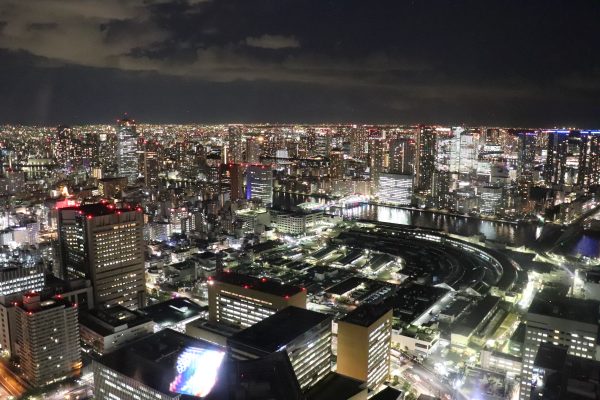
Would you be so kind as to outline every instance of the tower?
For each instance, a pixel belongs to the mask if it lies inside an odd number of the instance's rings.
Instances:
[[[129,183],[133,184],[136,180],[138,176],[138,163],[139,161],[137,152],[138,148],[138,138],[136,130],[136,125],[135,121],[130,119],[125,115],[121,120],[118,121],[117,132],[118,139],[117,148],[117,164],[119,176],[127,177]]]
[[[415,178],[415,190],[423,194],[429,194],[431,190],[432,181],[435,168],[436,148],[436,131],[434,127],[421,126],[417,132],[416,149]]]
[[[143,307],[145,303],[145,274],[143,248],[143,217],[142,210],[117,209],[111,204],[90,204],[77,207],[62,208],[59,212],[59,248],[63,277],[83,278],[90,279],[92,283],[95,303],[99,305],[108,305],[119,304],[131,309]]]

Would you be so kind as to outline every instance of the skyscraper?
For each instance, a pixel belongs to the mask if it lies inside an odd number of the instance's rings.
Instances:
[[[416,149],[415,178],[415,190],[423,194],[429,194],[431,191],[432,180],[435,169],[436,152],[436,131],[434,127],[421,126],[417,132]]]
[[[383,138],[371,138],[369,141],[369,161],[370,175],[372,183],[375,188],[379,188],[379,182],[380,176],[383,171],[384,167],[384,142]]]
[[[130,184],[132,184],[137,180],[138,174],[138,164],[139,160],[137,152],[138,150],[138,138],[135,121],[130,119],[126,115],[120,120],[118,121],[117,130],[118,141],[117,146],[117,164],[119,176],[127,177]]]
[[[272,204],[273,192],[273,171],[269,166],[263,165],[249,165],[246,170],[246,199],[250,200],[252,199],[261,200],[265,206]]]
[[[547,185],[561,185],[565,183],[565,178],[567,167],[568,145],[569,131],[560,131],[548,131],[548,141],[547,156],[544,171],[544,178]]]
[[[245,159],[247,163],[258,163],[260,160],[260,155],[261,151],[259,138],[254,137],[250,137],[246,139],[246,150]]]
[[[240,164],[229,164],[230,182],[230,190],[231,188],[230,199],[233,201],[239,200],[243,198],[244,194],[243,189],[243,166]]]
[[[392,173],[396,173],[406,175],[410,175],[414,173],[415,155],[415,140],[408,138],[399,138],[391,142],[389,150],[389,171]]]
[[[16,335],[18,347],[18,353],[23,374],[32,385],[38,387],[62,380],[78,373],[81,365],[77,304],[73,304],[59,296],[48,299],[41,299],[39,294],[33,293],[28,293],[23,296],[22,301],[16,308]]]
[[[120,304],[131,309],[142,307],[145,302],[145,276],[143,246],[143,215],[141,210],[116,209],[112,204],[91,204],[78,207],[63,208],[59,212],[59,247],[63,277],[83,277],[91,280],[96,304],[104,305]]]
[[[596,185],[600,183],[600,132],[596,131],[580,131],[580,141],[579,162],[578,177],[577,181],[578,185],[584,188],[587,188],[592,185]]]
[[[242,131],[241,126],[230,126],[228,129],[228,158],[226,161],[230,163],[239,163],[243,161],[243,150]]]
[[[532,170],[535,161],[536,151],[536,145],[537,135],[532,132],[523,132],[519,134],[519,144],[518,161],[518,165],[520,173],[525,173]]]

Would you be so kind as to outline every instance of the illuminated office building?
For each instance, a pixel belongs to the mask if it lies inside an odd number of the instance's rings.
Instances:
[[[256,137],[248,137],[246,140],[246,144],[245,161],[252,164],[259,163],[260,161],[261,148],[260,147],[260,139]]]
[[[378,197],[380,202],[401,205],[407,205],[411,203],[413,190],[413,175],[387,174],[381,174],[379,180]]]
[[[138,136],[136,130],[136,122],[126,117],[125,117],[118,121],[117,130],[118,141],[117,144],[117,159],[118,175],[121,177],[127,177],[129,184],[133,184],[137,179],[139,173],[138,166],[139,159],[138,156]]]
[[[78,374],[81,366],[77,305],[59,296],[47,299],[41,299],[39,294],[28,293],[23,296],[22,301],[16,308],[16,335],[18,354],[22,371],[28,382],[37,387],[57,382]]]
[[[44,287],[45,279],[44,266],[40,264],[30,267],[21,265],[17,266],[10,265],[4,267],[0,267],[0,296],[4,296],[25,291],[41,291]]]
[[[230,184],[230,198],[233,202],[244,198],[243,183],[243,178],[244,168],[242,164],[229,164]]]
[[[260,200],[266,206],[271,205],[273,200],[273,171],[269,166],[261,165],[249,165],[246,170],[246,199],[251,200]]]
[[[369,389],[373,389],[388,379],[390,371],[390,361],[392,326],[392,308],[384,303],[378,304],[364,304],[354,310],[338,321],[337,356],[337,373],[344,375],[366,382]]]
[[[302,390],[307,390],[313,386],[331,372],[332,352],[331,348],[332,330],[332,318],[328,315],[296,307],[290,306],[274,314],[246,329],[233,335],[227,339],[228,346],[236,357],[247,359],[254,359],[263,357],[278,351],[285,351],[289,358],[300,386]]]
[[[531,172],[535,164],[536,150],[537,134],[532,132],[523,132],[519,134],[519,141],[518,164],[519,170],[521,174]]]
[[[70,207],[59,210],[59,251],[63,276],[71,278],[88,278],[92,283],[95,303],[99,305],[108,305],[119,304],[132,310],[145,305],[145,276],[143,246],[143,214],[141,210],[116,209],[112,204],[91,204],[78,207]]]
[[[600,131],[580,131],[580,143],[578,177],[577,182],[579,186],[586,188],[590,186],[600,184]]]
[[[391,142],[389,149],[389,172],[405,175],[411,175],[414,173],[415,153],[415,140],[408,138],[400,138]]]
[[[435,169],[436,153],[436,142],[437,134],[435,128],[423,126],[419,128],[417,133],[416,148],[415,179],[415,190],[423,194],[429,194],[431,191],[432,180]]]
[[[370,175],[373,186],[376,188],[379,186],[379,182],[380,176],[383,171],[384,167],[384,147],[385,143],[382,138],[371,138],[369,141],[369,158],[370,162],[369,166],[370,170]]]
[[[228,156],[226,161],[229,163],[239,163],[243,162],[243,139],[242,130],[241,126],[230,126],[228,129]]]
[[[566,346],[569,354],[588,359],[597,359],[596,352],[596,346],[599,330],[600,304],[596,301],[572,298],[558,297],[549,299],[539,295],[534,298],[525,317],[526,333],[524,344],[520,389],[520,400],[526,400],[530,399],[531,390],[539,385],[539,377],[534,372],[534,365],[539,348],[542,343],[550,343],[556,346]]]
[[[291,305],[302,308],[306,308],[306,292],[304,288],[283,284],[267,278],[258,278],[231,272],[218,273],[214,278],[209,279],[208,291],[209,309],[209,317],[211,321],[223,322],[243,327],[248,327],[272,315],[278,311]]]
[[[544,178],[547,185],[561,185],[565,183],[565,178],[567,170],[568,144],[570,131],[547,131],[548,139],[547,156],[544,169]]]
[[[503,188],[500,186],[483,186],[481,189],[480,200],[480,204],[479,209],[481,214],[489,215],[493,215],[497,213],[501,210],[502,206],[503,198]]]

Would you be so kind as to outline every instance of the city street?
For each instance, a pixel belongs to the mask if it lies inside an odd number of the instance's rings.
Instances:
[[[4,364],[0,363],[0,384],[2,388],[0,390],[0,398],[5,399],[10,395],[16,398],[22,395],[25,391],[25,389],[21,383],[15,378],[13,374]]]

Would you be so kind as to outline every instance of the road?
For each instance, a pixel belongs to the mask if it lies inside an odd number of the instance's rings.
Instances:
[[[13,373],[9,370],[7,366],[0,362],[0,384],[2,387],[2,389],[10,395],[14,396],[17,398],[23,395],[26,389],[15,377]],[[7,398],[4,395],[0,397],[1,398]]]

